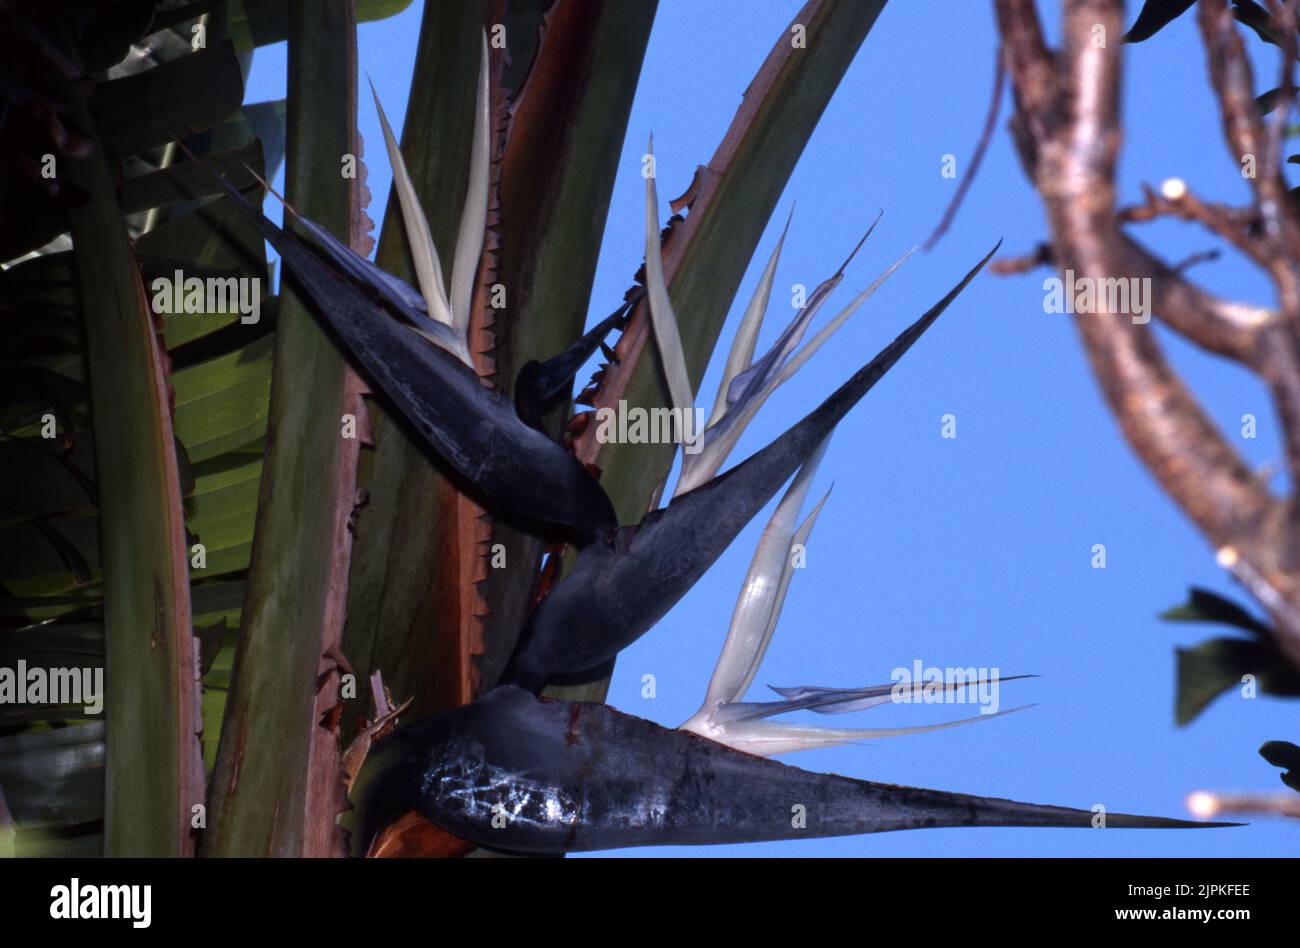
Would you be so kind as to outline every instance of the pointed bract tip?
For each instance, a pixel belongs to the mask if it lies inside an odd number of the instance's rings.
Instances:
[[[378,112],[382,115],[383,111],[379,96],[378,97],[377,89],[370,74],[367,72],[366,77],[372,94],[372,98]]]
[[[843,274],[844,271],[875,228],[883,215],[882,209],[867,230],[837,271],[835,275],[837,277]]]
[[[289,211],[296,217],[301,217],[294,207],[278,192],[274,189],[272,185],[252,168],[244,162],[243,166],[248,173],[252,176]]]
[[[180,139],[173,137],[173,141],[191,161],[196,162],[210,178],[231,187],[229,180],[211,168],[205,163]],[[272,187],[270,183],[246,163],[241,163],[243,168],[295,216],[300,216],[292,206]]]

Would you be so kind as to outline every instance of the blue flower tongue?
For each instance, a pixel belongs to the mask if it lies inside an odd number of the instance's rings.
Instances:
[[[530,853],[553,853],[650,845],[714,844],[863,834],[894,830],[952,826],[1092,827],[1095,816],[1091,811],[869,782],[804,770],[746,754],[683,731],[671,730],[602,705],[538,699],[521,689],[505,685],[463,708],[416,724],[399,733],[420,765],[416,791],[420,813],[443,829],[487,847]],[[1161,828],[1221,825],[1108,812],[1105,826],[1113,828]]]
[[[802,339],[811,320],[830,295],[842,282],[846,268],[880,221],[879,214],[834,275],[821,283],[767,352],[749,367],[736,375],[728,386],[726,401],[729,410],[734,409],[756,396],[782,368]]]

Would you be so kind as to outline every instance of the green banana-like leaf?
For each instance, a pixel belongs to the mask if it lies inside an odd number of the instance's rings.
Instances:
[[[28,454],[27,464],[3,472],[5,508],[0,515],[0,663],[64,654],[72,666],[86,659],[101,665],[104,648],[98,486],[81,324],[81,288],[74,253],[44,253],[0,273],[0,296],[4,297],[10,364],[0,383],[0,424],[8,435],[0,450]],[[264,299],[260,326],[240,326],[237,315],[208,312],[160,316],[173,373],[165,382],[180,394],[173,426],[195,442],[202,460],[199,480],[184,443],[172,440],[188,535],[179,547],[184,565],[189,541],[204,543],[207,562],[193,568],[193,619],[206,681],[202,713],[210,728],[204,749],[211,766],[238,624],[254,520],[248,494],[256,491],[269,394],[269,341],[255,345],[275,325],[275,298]],[[118,183],[118,209],[136,243],[136,257],[145,279],[144,300],[152,300],[149,280],[182,269],[187,276],[238,276],[268,282],[262,239],[221,203],[207,201],[210,179],[165,158],[166,148],[127,158],[109,176]],[[212,105],[214,97],[229,102],[231,68],[228,47],[223,58],[209,53],[198,65],[227,80],[208,88],[191,88],[190,114],[223,119],[214,129],[189,136],[193,148],[228,169],[249,198],[261,202],[261,186],[243,165],[265,174],[258,129],[281,151],[283,103],[264,103],[228,116]],[[17,825],[18,851],[51,854],[102,851],[102,792],[95,793],[96,825]],[[161,59],[168,63],[191,56],[189,41],[165,32],[151,37],[152,56],[111,67],[108,78],[146,89],[174,71],[144,79]],[[31,708],[19,734],[36,734],[45,722],[83,718],[79,709]],[[58,439],[51,443],[41,437],[45,413],[57,416]],[[79,588],[69,568],[83,562],[93,582]],[[208,31],[213,50],[220,48],[218,23]],[[51,532],[62,539],[59,550],[51,546]]]
[[[172,856],[192,853],[191,808],[203,802],[194,637],[192,632],[180,483],[161,348],[114,189],[104,150],[98,148],[85,159],[66,161],[72,181],[91,195],[89,203],[70,212],[76,275],[83,289],[83,317],[92,404],[112,408],[95,412],[96,482],[100,493],[102,558],[109,566],[104,578],[104,622],[106,649],[107,760],[105,771],[105,851],[107,855]],[[72,95],[86,128],[93,127],[77,99]]]
[[[0,781],[5,803],[15,825],[14,854],[18,856],[100,856],[104,840],[99,830],[104,804],[105,723],[101,721],[54,729],[39,729],[0,738]]]
[[[176,269],[181,269],[185,276],[234,275],[257,279],[264,295],[269,285],[264,248],[260,237],[239,214],[229,199],[222,197],[159,222],[136,240],[136,251],[149,262],[149,295],[151,300],[158,295],[154,280],[172,278]],[[167,348],[172,349],[240,321],[241,314],[229,311],[224,313],[187,313],[167,312],[163,319]],[[177,176],[192,173],[188,162],[169,167],[166,172]],[[255,184],[247,193],[260,199],[260,185]],[[261,161],[250,164],[255,169],[261,169]],[[259,325],[264,314],[259,311],[257,317]],[[235,446],[251,440],[249,436]]]
[[[233,46],[227,42],[185,55],[143,72],[104,83],[97,87],[89,105],[105,148],[119,156],[133,155],[165,144],[194,130],[208,127],[223,120],[240,106],[243,96],[243,78]]]
[[[331,679],[328,689],[315,686],[323,655],[340,644],[346,597],[348,535],[346,525],[353,503],[358,440],[345,436],[344,416],[360,412],[347,362],[300,298],[286,286],[276,331],[269,424],[252,558],[220,744],[216,755],[211,816],[203,848],[211,855],[330,855],[344,851],[334,817],[343,809],[336,738],[320,726],[321,711],[338,700],[338,678]],[[355,36],[343,5],[297,1],[290,8],[286,199],[302,213],[348,240],[354,228],[354,180],[340,174],[343,155],[355,153]]]
[[[287,102],[283,99],[245,105],[235,116],[203,133],[206,139],[206,149],[190,147],[200,154],[212,155],[239,146],[245,142],[255,139],[261,143],[264,168],[261,176],[268,181],[275,177],[283,161],[285,142],[285,126],[287,115]],[[212,185],[209,178],[206,185]]]
[[[288,39],[290,34],[290,13],[293,0],[232,0],[229,21],[230,36],[237,48],[244,49],[274,44]],[[401,12],[411,4],[412,0],[355,0],[356,22],[368,22],[383,19]]]
[[[248,568],[252,545],[251,525],[256,515],[263,454],[259,450],[225,454],[197,467],[195,491],[186,499],[187,526],[194,540],[203,544],[206,558],[204,578],[211,579],[241,572]]]
[[[185,444],[193,461],[198,463],[241,448],[259,437],[265,431],[271,381],[271,358],[274,336],[266,336],[243,348],[176,373],[172,378],[177,414],[177,434]]]
[[[127,214],[194,201],[221,194],[209,177],[193,163],[185,162],[133,177],[122,184],[119,201],[123,211]],[[249,168],[262,166],[262,144],[250,139],[245,145],[208,157],[207,164],[241,190],[256,187],[257,182]]]

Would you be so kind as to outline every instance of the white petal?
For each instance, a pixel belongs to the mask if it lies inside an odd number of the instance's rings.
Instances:
[[[803,750],[830,747],[867,740],[924,733],[992,719],[1027,709],[1034,705],[1027,705],[1000,712],[929,725],[909,727],[867,729],[833,728],[758,720],[745,721],[709,728],[707,733],[692,727],[691,731],[742,751],[762,756],[771,756]]]
[[[675,494],[684,493],[710,481],[719,471],[747,426],[773,392],[793,375],[861,306],[879,287],[917,249],[913,247],[892,264],[870,285],[815,334],[811,340],[795,353],[776,375],[758,392],[744,404],[735,406],[735,416],[716,429],[716,435],[706,440],[701,450],[693,456],[691,467],[683,469]]]
[[[775,603],[747,673],[740,684],[738,693],[733,700],[739,700],[751,685],[761,664],[778,622],[786,594],[794,572],[792,554],[794,546],[805,546],[817,519],[831,492],[827,491],[796,531],[789,545]]]
[[[380,120],[406,233],[419,286],[431,317],[449,326],[454,326],[451,309],[444,286],[441,264],[423,211],[396,138],[393,133],[372,82],[372,94]]]
[[[645,263],[646,286],[653,330],[672,401],[672,407],[679,410],[684,428],[694,433],[692,391],[686,367],[676,316],[672,308],[663,273],[655,178],[653,174],[646,177],[646,220]],[[648,154],[653,155],[653,142],[651,138]]]
[[[725,641],[707,691],[702,711],[739,700],[752,680],[774,630],[793,571],[790,552],[800,533],[806,539],[821,505],[796,529],[799,512],[829,440],[820,445],[797,473],[766,526],[758,544],[735,607]]]
[[[486,33],[482,37],[481,59],[477,84],[474,126],[468,188],[460,222],[452,273],[450,305],[455,327],[461,336],[467,336],[474,281],[484,244],[489,192],[491,127],[489,65]]]

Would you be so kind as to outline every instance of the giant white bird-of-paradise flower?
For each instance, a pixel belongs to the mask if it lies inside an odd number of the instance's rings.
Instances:
[[[936,826],[1091,826],[1092,812],[869,782],[789,767],[737,749],[744,746],[769,754],[846,739],[847,731],[794,732],[764,720],[776,710],[748,716],[741,698],[775,622],[775,599],[740,630],[752,643],[726,649],[700,726],[714,729],[720,740],[665,728],[600,705],[544,700],[534,695],[552,673],[590,668],[645,632],[684,594],[785,482],[802,469],[778,511],[776,537],[794,520],[815,466],[808,464],[842,418],[925,332],[988,260],[987,256],[941,299],[813,411],[746,461],[680,496],[633,527],[619,527],[608,497],[582,465],[498,392],[484,386],[470,366],[464,332],[471,240],[463,226],[449,295],[440,289],[435,266],[418,292],[299,216],[313,243],[277,227],[218,176],[225,195],[259,227],[324,324],[339,338],[377,393],[405,415],[428,444],[496,509],[540,527],[567,527],[580,549],[573,570],[536,608],[517,656],[522,686],[504,683],[463,708],[410,723],[374,748],[352,789],[358,817],[353,844],[362,853],[388,818],[413,807],[443,830],[483,846],[539,854],[652,844],[732,842],[851,834]],[[563,388],[568,371],[621,316],[618,312],[531,375],[538,388],[527,403],[535,407]],[[881,697],[870,689],[845,691],[790,689],[779,710],[805,707],[826,712],[863,706]],[[1110,827],[1173,827],[1205,824],[1113,813],[1106,817]],[[789,543],[778,536],[760,550],[788,555]],[[762,573],[781,589],[789,580],[782,570]],[[791,820],[791,807],[804,809],[804,821]],[[793,533],[806,540],[811,519]]]
[[[800,348],[800,344],[814,318],[844,278],[846,268],[880,220],[880,214],[836,272],[817,286],[764,356],[754,359],[758,338],[769,301],[790,218],[766,264],[731,345],[713,407],[703,431],[686,430],[696,415],[675,313],[670,300],[662,266],[656,180],[653,172],[646,174],[645,279],[654,335],[674,409],[682,421],[684,451],[674,496],[684,494],[708,482],[717,474],[741,435],[770,395],[794,374],[823,346],[916,249],[909,249]],[[653,170],[653,137],[648,146],[649,167]]]
[[[764,529],[744,581],[715,670],[700,708],[680,728],[746,752],[765,756],[885,737],[923,733],[1009,714],[1024,707],[935,724],[892,728],[840,728],[772,721],[771,717],[799,710],[833,714],[864,710],[896,700],[904,690],[908,699],[927,698],[938,692],[1029,676],[1015,676],[936,684],[932,682],[894,683],[856,688],[772,688],[784,701],[744,702],[773,636],[795,568],[796,552],[805,551],[817,518],[829,495],[829,490],[801,523],[798,517],[829,441],[829,437],[799,470]]]
[[[510,679],[539,690],[550,676],[585,671],[604,662],[646,631],[677,602],[837,425],[924,334],[996,252],[996,246],[949,291],[814,409],[754,455],[629,526],[619,526],[610,498],[586,467],[536,423],[535,408],[563,389],[584,358],[623,316],[619,310],[555,357],[520,374],[515,387],[534,385],[537,391],[512,403],[502,392],[486,386],[457,353],[465,341],[452,325],[429,316],[426,301],[410,286],[381,270],[302,216],[296,217],[312,238],[311,243],[271,222],[224,179],[213,175],[231,201],[249,217],[280,255],[285,271],[313,305],[312,311],[342,342],[376,394],[388,401],[490,511],[532,532],[557,531],[579,549],[572,571],[552,588],[532,614],[509,668]]]
[[[889,729],[844,729],[781,724],[763,719],[802,708],[827,713],[867,708],[889,700],[895,685],[856,689],[778,688],[785,701],[749,704],[741,701],[769,643],[790,578],[792,544],[806,542],[825,497],[801,524],[797,517],[826,444],[825,437],[799,470],[763,534],[703,707],[682,728],[671,730],[601,704],[539,698],[518,685],[504,683],[466,706],[415,722],[376,745],[351,794],[357,809],[352,851],[364,855],[392,818],[411,809],[464,843],[512,852],[548,854],[650,845],[715,844],[862,834],[911,829],[965,826],[1097,827],[1095,811],[886,784],[803,770],[763,759],[776,754],[963,723]],[[1209,827],[1227,825],[1107,812],[1104,825],[1112,829]]]
[[[415,722],[377,745],[355,785],[354,853],[365,854],[393,817],[411,809],[463,843],[514,852],[548,854],[649,845],[737,843],[955,826],[1096,827],[1094,811],[887,784],[803,770],[762,759],[779,753],[952,726],[981,718],[908,728],[876,729],[823,728],[767,721],[775,715],[801,708],[826,713],[865,709],[889,701],[897,685],[852,689],[804,688],[776,689],[786,701],[743,703],[770,640],[791,578],[793,545],[806,544],[825,496],[802,523],[797,519],[829,436],[816,447],[795,476],[762,535],[703,707],[679,729],[671,730],[604,705],[539,698],[512,684],[503,684],[466,706]],[[1230,826],[1107,812],[1104,826],[1115,829]]]
[[[468,340],[469,319],[474,279],[482,252],[487,224],[490,166],[490,94],[487,37],[483,33],[479,72],[477,80],[468,187],[460,221],[453,263],[450,295],[446,289],[442,265],[426,218],[396,139],[372,83],[371,90],[382,128],[404,226],[420,291],[428,313],[434,320],[452,329],[450,340],[445,334],[427,336],[436,344],[445,346],[469,367],[473,366]]]
[[[929,328],[986,263],[996,247],[953,288],[813,410],[762,449],[701,486],[675,496],[666,507],[648,513],[637,525],[619,528],[614,534],[581,548],[566,578],[556,584],[533,612],[512,663],[512,680],[532,686],[548,675],[580,673],[600,665],[652,627],[689,590],[747,524],[807,460],[847,414]]]

